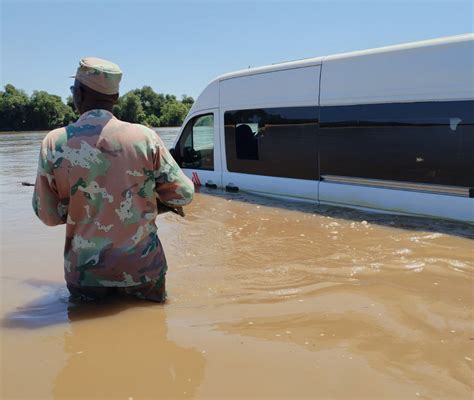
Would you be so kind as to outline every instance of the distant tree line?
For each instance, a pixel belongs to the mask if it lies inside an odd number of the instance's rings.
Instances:
[[[131,91],[120,97],[117,103],[114,107],[113,112],[116,117],[124,121],[143,124],[154,127],[165,126],[180,126],[194,102],[194,98],[184,95],[180,101],[173,95],[157,93],[149,86],[145,86],[141,89],[136,89]]]
[[[71,95],[67,98],[66,105],[59,96],[50,94],[45,91],[34,91],[30,97],[22,90],[8,83],[0,93],[0,131],[48,130],[67,125],[76,120],[79,116],[75,109]],[[185,95],[179,101],[175,95],[156,93],[149,85],[142,88],[130,91],[120,97],[113,110],[114,115],[122,120],[134,123],[139,123],[154,127],[167,126],[180,126],[194,102],[193,98]]]

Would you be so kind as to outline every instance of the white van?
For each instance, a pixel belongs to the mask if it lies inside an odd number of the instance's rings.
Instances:
[[[435,217],[474,223],[474,33],[433,40],[337,55],[284,63],[239,71],[218,77],[205,88],[191,109],[176,140],[172,153],[187,175],[195,181],[212,188],[225,188],[231,191],[245,191],[269,196],[304,200],[316,204],[327,204],[390,213]]]

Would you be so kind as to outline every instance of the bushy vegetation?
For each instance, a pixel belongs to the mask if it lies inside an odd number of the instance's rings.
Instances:
[[[42,91],[34,91],[30,97],[22,90],[8,83],[0,93],[0,131],[43,130],[48,130],[67,125],[76,120],[79,116],[75,110],[71,96],[68,97],[66,104],[62,101],[61,97]],[[149,86],[145,86],[141,89],[135,89],[120,97],[113,110],[116,117],[122,120],[135,123],[139,123],[154,127],[165,126],[180,126],[194,102],[193,98],[185,95],[179,100],[173,95],[157,93]]]
[[[29,98],[23,90],[15,88],[12,84],[7,84],[4,91],[0,91],[0,130],[36,130],[53,129],[60,126],[66,125],[77,118],[76,114],[71,107],[63,103],[61,97],[50,94],[44,91],[35,91]]]

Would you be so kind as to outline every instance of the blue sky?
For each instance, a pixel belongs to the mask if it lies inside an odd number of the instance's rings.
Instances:
[[[70,76],[74,74],[80,57],[91,56],[109,59],[119,64],[124,72],[121,93],[149,84],[158,92],[178,95],[186,94],[196,97],[209,81],[220,74],[253,66],[259,66],[283,61],[331,54],[464,33],[473,32],[473,1],[430,1],[426,0],[396,1],[373,0],[369,1],[226,1],[121,1],[103,0],[87,1],[1,0],[1,33],[0,84],[10,83],[31,93],[35,88],[65,97],[69,94]]]

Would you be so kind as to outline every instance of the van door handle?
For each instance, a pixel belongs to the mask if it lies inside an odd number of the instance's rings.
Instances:
[[[217,184],[215,184],[212,180],[208,180],[205,184],[206,187],[209,188],[213,189],[217,189]]]
[[[231,183],[229,183],[229,184],[225,186],[225,190],[228,192],[230,192],[234,193],[239,191],[239,188],[233,184]]]

